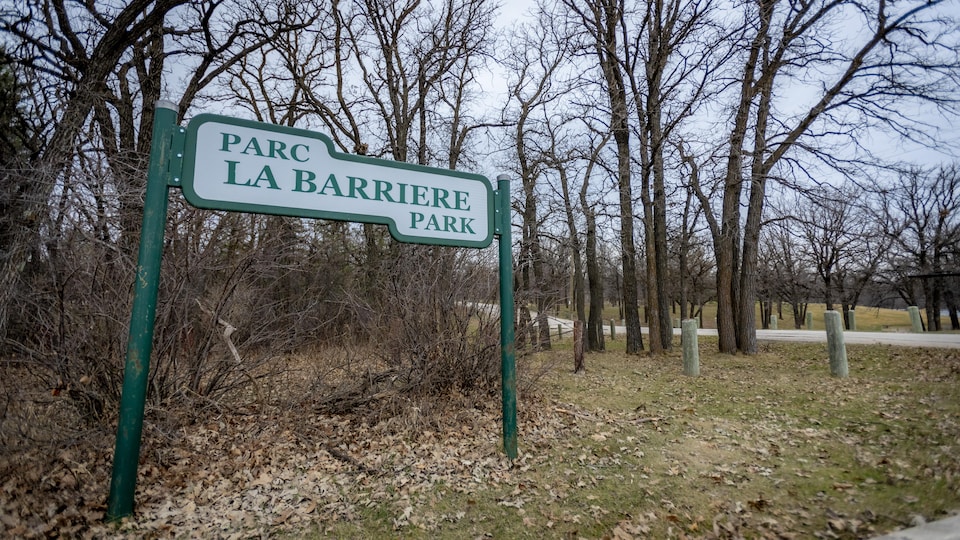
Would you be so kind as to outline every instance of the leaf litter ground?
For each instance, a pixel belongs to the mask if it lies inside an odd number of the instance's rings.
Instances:
[[[701,345],[702,377],[683,377],[678,352],[655,358],[611,352],[587,356],[587,374],[574,376],[568,349],[522,358],[527,372],[544,372],[536,387],[520,395],[520,457],[511,464],[500,451],[499,400],[460,396],[442,403],[412,402],[401,414],[376,423],[357,416],[331,416],[314,413],[309,399],[263,410],[214,409],[174,429],[164,429],[157,410],[146,420],[135,516],[115,525],[102,523],[109,481],[113,434],[107,429],[88,431],[70,440],[8,448],[0,459],[0,521],[6,536],[250,538],[254,537],[649,538],[865,538],[960,511],[960,359],[956,352],[850,345],[850,378],[830,378],[823,344],[769,344],[755,358],[706,353],[714,344]],[[302,392],[295,384],[279,384],[280,391]]]

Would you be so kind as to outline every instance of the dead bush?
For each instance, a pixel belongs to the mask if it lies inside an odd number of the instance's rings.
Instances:
[[[379,295],[373,300],[356,296],[350,298],[350,307],[360,327],[357,334],[367,341],[366,356],[357,362],[356,355],[336,373],[340,376],[323,378],[317,381],[318,407],[323,411],[341,413],[358,411],[362,406],[364,415],[387,417],[412,408],[423,412],[422,400],[441,399],[459,395],[488,395],[499,390],[500,370],[499,309],[495,306],[496,274],[487,266],[466,259],[477,256],[474,252],[449,248],[430,248],[419,246],[398,246],[398,251],[385,268]]]

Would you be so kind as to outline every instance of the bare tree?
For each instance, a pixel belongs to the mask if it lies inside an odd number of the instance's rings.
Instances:
[[[630,111],[622,61],[623,53],[620,35],[621,20],[625,15],[624,3],[620,0],[596,0],[583,3],[564,0],[563,4],[573,15],[576,24],[581,25],[585,36],[585,47],[595,56],[603,76],[605,93],[609,106],[610,128],[617,150],[617,180],[619,193],[620,239],[622,267],[623,306],[626,329],[626,353],[636,354],[643,350],[638,303],[639,287],[636,264],[637,256],[634,234],[634,201],[632,179],[630,146],[631,132],[629,122]]]
[[[853,188],[839,189],[824,186],[819,189],[807,191],[805,200],[797,199],[797,205],[800,209],[794,217],[804,242],[803,253],[814,269],[820,281],[819,291],[828,310],[835,310],[835,302],[840,303],[844,314],[845,326],[849,329],[849,310],[856,307],[863,289],[872,279],[887,250],[888,242],[879,242],[883,237],[867,210],[866,194]],[[781,252],[785,261],[787,256],[785,245]],[[781,244],[786,244],[787,240],[781,233]]]
[[[758,245],[768,181],[792,151],[810,151],[814,158],[832,163],[829,157],[818,153],[814,144],[800,144],[807,137],[832,134],[852,134],[857,126],[873,123],[899,127],[905,134],[918,134],[900,108],[909,100],[928,102],[950,109],[949,88],[956,84],[959,61],[948,21],[936,17],[934,9],[942,2],[918,2],[907,4],[825,2],[786,3],[775,0],[758,0],[746,14],[758,22],[747,45],[736,109],[730,131],[719,244],[716,250],[718,262],[718,321],[721,351],[754,353],[756,349],[755,312]],[[823,73],[822,85],[809,106],[788,118],[775,116],[777,91],[792,76],[813,76]],[[844,49],[828,39],[827,25],[839,18],[862,19],[864,31],[849,39]],[[749,188],[746,221],[741,225],[740,206],[745,186]],[[851,115],[859,122],[851,124]]]
[[[591,145],[593,147],[584,173],[579,196],[579,200],[585,219],[585,251],[587,278],[589,286],[590,298],[589,311],[587,323],[587,348],[591,351],[601,351],[605,349],[603,323],[604,287],[597,246],[598,241],[596,204],[588,200],[588,194],[591,184],[592,173],[598,162],[600,154],[608,143],[610,134],[606,132],[599,140]]]
[[[60,103],[55,107],[56,123],[31,165],[36,171],[33,178],[18,189],[18,208],[9,216],[23,216],[27,221],[14,224],[7,256],[0,271],[0,325],[5,325],[7,310],[17,281],[30,256],[57,177],[68,166],[75,153],[76,140],[96,103],[102,98],[103,88],[130,44],[159,25],[169,11],[184,3],[180,0],[168,0],[158,2],[138,1],[132,2],[111,16],[95,12],[89,18],[80,17],[61,2],[51,1],[28,2],[3,12],[0,32],[20,45],[10,52],[24,67],[47,76],[40,83],[52,88],[59,84],[64,84],[70,94],[58,96]]]
[[[929,330],[941,330],[940,307],[943,300],[943,274],[957,270],[948,266],[950,260],[956,261],[957,246],[960,241],[960,166],[954,164],[932,169],[910,168],[900,172],[894,182],[881,192],[881,209],[885,235],[892,241],[891,264],[902,267],[908,275],[920,281]],[[901,293],[911,305],[916,300],[905,290],[901,282]]]
[[[647,259],[647,308],[650,320],[651,350],[669,349],[672,343],[671,298],[665,279],[670,255],[667,243],[667,178],[665,154],[671,149],[670,138],[679,136],[679,129],[717,89],[716,70],[726,62],[723,33],[712,19],[713,5],[708,2],[681,0],[655,0],[648,3],[637,28],[631,28],[625,17],[620,21],[625,47],[624,69],[627,74],[637,120],[636,128],[640,149],[640,197],[643,204]]]
[[[19,232],[11,241],[10,255],[0,270],[0,281],[13,283],[23,266],[32,242],[36,241],[37,229],[47,212],[55,186],[70,181],[63,172],[77,165],[76,158],[83,152],[101,152],[111,170],[112,182],[120,199],[119,249],[129,254],[133,246],[132,233],[138,225],[141,186],[134,180],[143,169],[149,145],[154,104],[163,90],[161,77],[169,59],[195,59],[195,68],[179,105],[183,115],[195,96],[228,66],[279,33],[293,29],[282,20],[291,4],[278,4],[273,15],[251,3],[226,6],[219,1],[188,5],[183,1],[133,2],[116,11],[92,3],[68,5],[56,0],[38,0],[24,3],[4,13],[0,32],[19,43],[14,55],[23,68],[36,74],[37,92],[48,100],[35,112],[50,111],[53,127],[30,165],[38,178],[24,186],[20,204],[27,205],[13,216],[34,216],[30,221],[14,225]],[[179,42],[191,39],[204,45],[202,49],[174,46],[166,41]],[[11,285],[0,294],[0,312],[9,302]],[[169,15],[171,24],[163,24]]]
[[[801,235],[787,213],[781,210],[778,214],[783,219],[776,219],[764,229],[760,256],[768,261],[770,277],[776,296],[790,305],[795,328],[800,329],[805,322],[807,307],[813,296],[815,281],[804,253],[804,245],[801,240]]]
[[[797,218],[805,243],[804,245],[808,258],[814,266],[822,285],[821,294],[827,310],[834,310],[837,299],[837,274],[845,259],[856,247],[856,238],[852,235],[847,234],[848,221],[854,212],[851,197],[831,189],[825,190],[814,200],[809,200]]]
[[[303,27],[290,1],[264,5],[248,2],[134,2],[116,9],[100,4],[33,0],[3,11],[1,32],[17,44],[14,58],[32,83],[27,113],[51,125],[27,166],[25,190],[6,201],[18,208],[0,219],[12,232],[13,257],[3,261],[6,278],[20,283],[4,291],[3,303],[12,299],[31,308],[4,322],[16,326],[3,348],[30,357],[37,377],[53,386],[64,384],[86,418],[98,418],[119,393],[119,378],[129,305],[129,285],[135,277],[134,259],[155,102],[173,87],[184,91],[179,100],[181,118],[219,76],[259,47],[283,34]],[[165,259],[155,334],[156,361],[151,361],[151,399],[165,400],[182,391],[211,398],[251,380],[248,370],[269,358],[264,342],[284,351],[316,328],[310,316],[284,326],[290,317],[265,317],[284,287],[295,288],[295,279],[281,280],[255,304],[245,290],[264,267],[256,265],[265,252],[277,253],[277,274],[290,277],[289,240],[295,230],[287,227],[261,242],[249,239],[261,227],[225,226],[238,221],[186,208],[175,199],[168,215],[168,248],[177,254]],[[172,81],[171,65],[187,66],[181,86]],[[228,343],[223,339],[223,320],[239,329]],[[27,249],[26,264],[15,264],[17,249]],[[234,345],[244,352],[242,360],[230,350]],[[240,246],[253,248],[254,254],[244,254]],[[84,376],[90,385],[74,384]]]
[[[678,279],[677,302],[680,307],[680,320],[701,316],[703,305],[711,298],[707,293],[708,286],[705,279],[712,270],[712,264],[707,262],[704,249],[698,245],[702,242],[702,227],[699,223],[703,211],[701,205],[696,204],[694,189],[688,185],[675,242],[676,247],[675,256]],[[699,171],[694,167],[691,173],[695,176]]]
[[[541,12],[541,25],[520,27],[509,47],[506,63],[510,70],[509,101],[506,121],[514,125],[515,159],[523,190],[522,211],[522,231],[518,267],[522,289],[537,306],[537,349],[550,349],[550,330],[547,320],[549,277],[544,262],[540,228],[542,217],[538,210],[542,206],[538,192],[538,184],[543,184],[545,171],[549,167],[558,168],[562,176],[566,174],[565,168],[559,165],[554,131],[547,108],[554,109],[568,87],[560,79],[559,73],[568,57],[566,40],[551,31],[558,27],[551,22],[552,14]],[[520,310],[528,309],[521,302]]]

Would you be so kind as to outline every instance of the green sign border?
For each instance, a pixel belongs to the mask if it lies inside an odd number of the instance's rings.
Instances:
[[[183,156],[182,173],[178,184],[182,189],[185,198],[192,205],[199,208],[230,211],[379,224],[387,225],[393,238],[406,243],[481,248],[487,247],[492,243],[495,231],[494,215],[494,192],[490,181],[482,175],[452,170],[436,168],[338,152],[332,139],[322,133],[296,128],[205,113],[192,118],[187,127]],[[212,122],[243,127],[263,131],[309,138],[322,142],[332,159],[392,169],[398,169],[431,175],[482,183],[487,197],[487,229],[485,238],[481,240],[462,240],[424,236],[409,236],[399,232],[393,219],[387,216],[316,210],[205,199],[197,194],[194,188],[194,173],[199,156],[197,155],[198,131],[201,125]]]

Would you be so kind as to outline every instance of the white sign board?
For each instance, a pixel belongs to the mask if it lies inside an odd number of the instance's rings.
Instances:
[[[193,119],[188,126],[181,183],[186,199],[195,206],[203,208],[386,224],[395,238],[405,242],[473,247],[487,247],[494,237],[493,192],[490,181],[479,175],[339,153],[327,136],[309,131],[213,115],[202,114]]]

